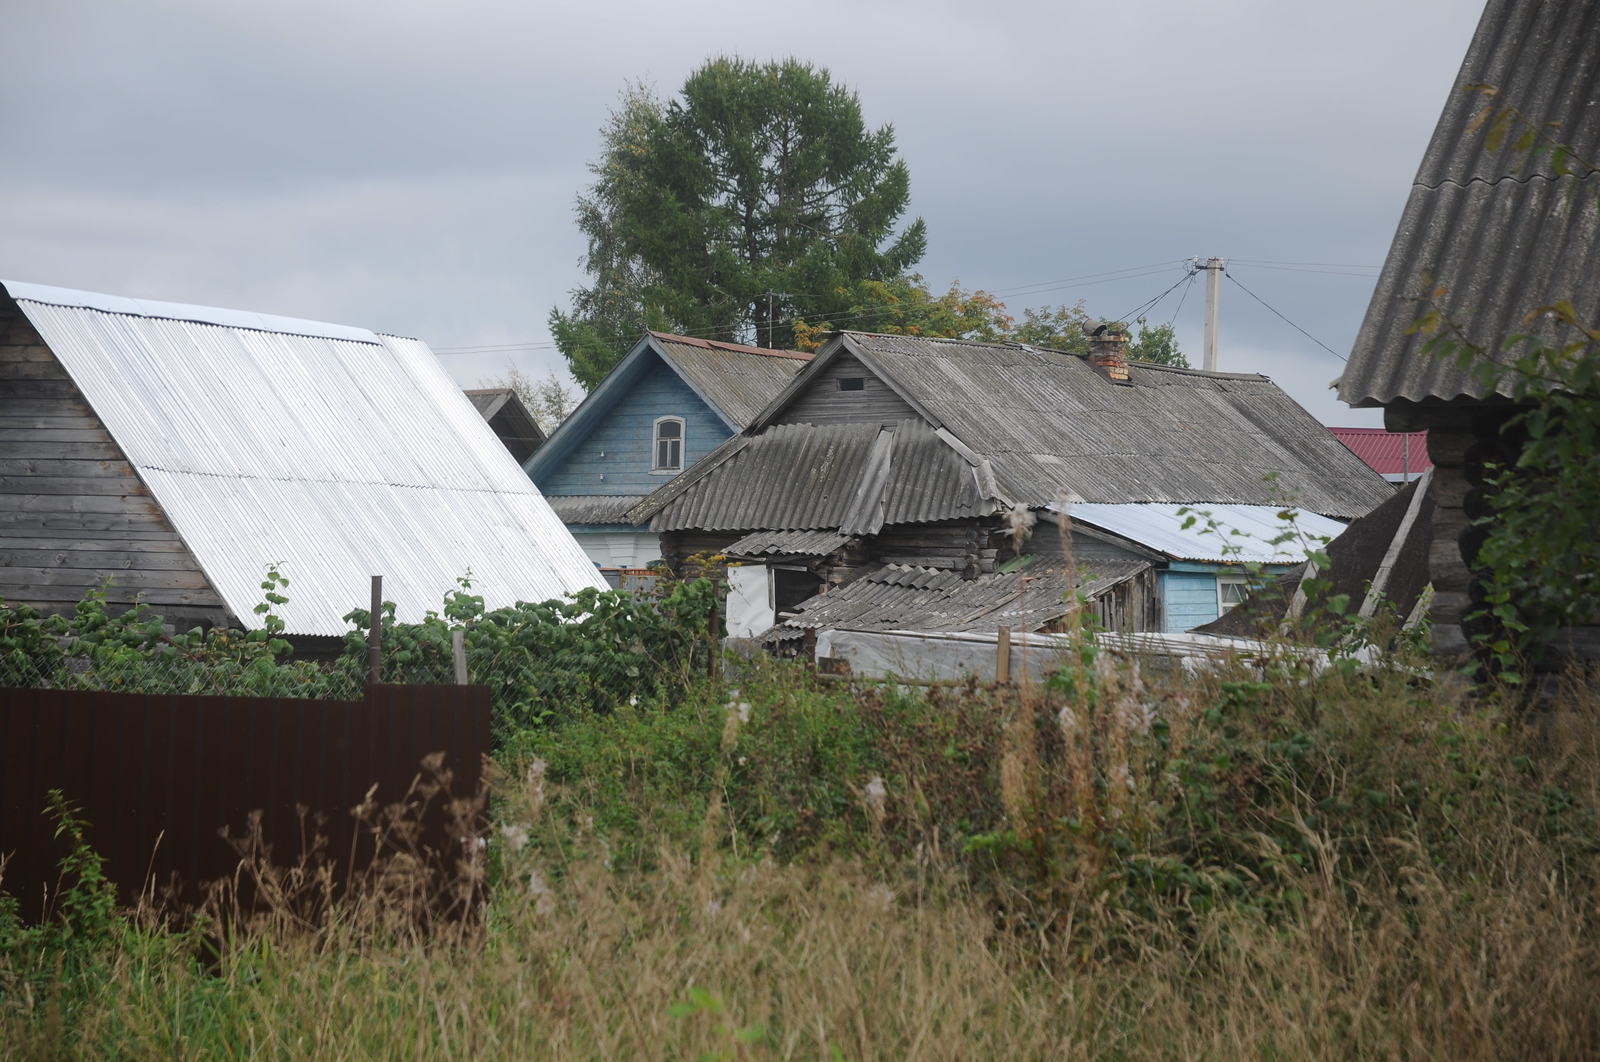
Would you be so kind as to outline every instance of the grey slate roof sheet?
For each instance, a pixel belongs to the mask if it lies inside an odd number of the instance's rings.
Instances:
[[[820,426],[779,424],[758,435],[735,435],[682,476],[650,495],[647,506],[660,508],[651,526],[657,530],[774,530],[835,529],[849,534],[874,533],[885,524],[922,522],[992,512],[994,501],[980,497],[972,467],[923,423],[904,420],[886,428],[875,423]]]
[[[549,495],[545,498],[558,518],[566,525],[587,524],[627,524],[631,522],[625,516],[629,509],[643,500],[643,495],[602,496],[586,495]]]
[[[725,555],[739,557],[780,556],[824,556],[833,552],[850,540],[851,536],[832,530],[803,530],[799,531],[757,531],[734,542],[722,551]]]
[[[1565,298],[1586,324],[1600,317],[1600,171],[1593,167],[1600,154],[1600,0],[1491,0],[1486,8],[1422,162],[1339,389],[1339,398],[1353,405],[1487,396],[1485,388],[1453,359],[1426,352],[1427,337],[1409,330],[1425,310],[1416,297],[1443,286],[1439,304],[1470,342],[1492,350],[1502,338],[1527,331],[1523,318],[1533,309]],[[1469,128],[1486,103],[1512,106],[1536,126],[1554,122],[1553,139],[1574,149],[1566,164],[1574,173],[1558,175],[1547,152],[1534,156],[1509,149],[1526,125],[1516,125],[1498,152],[1489,150],[1489,122]],[[1491,101],[1463,86],[1492,83],[1498,91]],[[1556,334],[1546,324],[1533,334],[1546,339]]]
[[[1067,614],[1076,606],[1066,600],[1074,585],[1065,570],[1054,568],[991,574],[968,580],[950,571],[895,564],[885,566],[797,606],[796,614],[779,626],[793,629],[916,630],[931,631],[991,631],[1001,624],[1022,631],[1034,631]],[[1076,590],[1092,598],[1149,566],[1143,561],[1107,562],[1076,568]]]
[[[780,393],[812,357],[808,353],[748,347],[662,333],[652,333],[659,349],[702,396],[739,428],[745,426]]]
[[[1112,384],[1082,357],[1025,346],[848,333],[848,343],[887,374],[906,397],[982,456],[987,457],[1011,499],[1036,507],[1059,501],[1122,502],[1147,501],[1277,504],[1286,489],[1305,509],[1330,515],[1356,517],[1382,502],[1393,491],[1266,376],[1201,372],[1134,363],[1131,385]],[[1264,481],[1276,473],[1276,486]]]
[[[782,417],[782,404],[807,383],[800,380],[750,427],[649,498],[634,514],[659,530],[835,529],[870,534],[885,524],[923,522],[991,514],[1018,502],[1036,508],[1063,501],[1282,504],[1289,498],[1308,511],[1352,519],[1391,496],[1392,488],[1270,380],[1259,375],[1208,373],[1135,364],[1130,385],[1113,384],[1079,356],[1020,345],[847,333],[840,340],[930,419],[893,424],[763,424]]]

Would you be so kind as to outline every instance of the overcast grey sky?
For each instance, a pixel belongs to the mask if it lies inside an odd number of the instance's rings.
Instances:
[[[571,207],[599,145],[598,128],[630,79],[669,93],[711,54],[810,59],[859,92],[870,123],[892,122],[912,176],[912,209],[929,223],[929,252],[919,269],[937,289],[954,280],[1001,294],[1011,309],[1085,299],[1091,314],[1118,317],[1184,276],[1179,262],[1195,255],[1228,257],[1234,278],[1340,355],[1348,353],[1420,157],[1481,10],[1480,0],[1230,0],[1085,2],[634,3],[550,5],[502,0],[275,0],[271,4],[219,0],[11,0],[0,39],[0,123],[8,161],[0,170],[0,277],[144,297],[322,319],[421,337],[435,348],[517,344],[505,353],[444,356],[464,386],[516,367],[538,375],[561,364],[545,330],[546,313],[584,279]],[[1220,368],[1267,373],[1328,423],[1378,424],[1372,411],[1348,411],[1327,389],[1341,362],[1224,280]],[[1182,345],[1198,363],[1203,286],[1196,284],[1178,311],[1176,291],[1151,317],[1176,320]],[[1151,272],[1115,282],[1057,282],[1149,264]]]

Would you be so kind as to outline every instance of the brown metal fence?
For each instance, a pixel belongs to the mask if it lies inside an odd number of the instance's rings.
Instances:
[[[124,901],[132,901],[149,881],[185,904],[199,900],[202,883],[230,876],[239,863],[238,852],[218,831],[244,835],[255,810],[274,863],[291,863],[302,855],[306,833],[320,830],[338,876],[371,855],[372,844],[351,813],[375,783],[379,806],[402,800],[423,772],[423,758],[441,752],[452,779],[447,796],[474,797],[490,742],[490,691],[481,686],[382,686],[353,701],[219,696],[157,695],[0,687],[0,856],[6,856],[3,890],[19,898],[25,917],[39,917],[44,889],[55,889],[58,861],[67,849],[44,814],[47,791],[59,788],[89,824],[88,836]],[[465,839],[451,835],[442,800],[434,800],[422,820],[421,843],[446,854]]]

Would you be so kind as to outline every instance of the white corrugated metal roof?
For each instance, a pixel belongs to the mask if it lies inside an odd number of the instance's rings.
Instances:
[[[1319,514],[1273,506],[1209,503],[1182,505],[1166,503],[1077,503],[1049,507],[1067,514],[1071,519],[1112,533],[1178,560],[1242,563],[1297,563],[1344,530],[1345,523]],[[1286,511],[1294,513],[1292,522],[1279,516]],[[1288,533],[1291,537],[1275,543]]]
[[[233,311],[135,300],[5,281],[4,285],[69,373],[166,513],[233,614],[247,627],[260,626],[254,612],[267,563],[280,563],[291,584],[280,612],[291,634],[342,634],[344,613],[367,606],[369,576],[379,574],[401,620],[420,620],[467,571],[489,607],[562,596],[583,587],[604,585],[589,560],[490,428],[422,343],[354,328]]]

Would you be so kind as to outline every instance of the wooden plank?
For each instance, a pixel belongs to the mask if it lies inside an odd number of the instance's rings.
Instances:
[[[35,537],[52,533],[68,536],[82,534],[116,537],[120,541],[133,541],[153,538],[160,539],[173,534],[170,526],[160,513],[121,512],[113,513],[83,512],[54,512],[40,509],[21,512],[0,512],[0,535],[9,536]],[[0,505],[8,500],[0,495]]]
[[[70,459],[0,456],[0,476],[13,477],[33,476],[55,478],[115,477],[134,478],[133,468],[117,454],[111,459]]]
[[[54,477],[39,475],[0,475],[0,495],[36,496],[43,495],[98,496],[129,496],[148,495],[148,491],[132,474],[123,476],[77,477]]]
[[[12,427],[5,425],[6,421],[22,419],[0,417],[0,449],[9,444],[28,443],[50,444],[69,443],[103,443],[113,445],[109,433],[86,418],[31,418],[37,421],[51,421],[60,423],[43,424],[39,423]]]
[[[1358,612],[1360,618],[1372,618],[1386,590],[1389,578],[1408,539],[1432,479],[1434,470],[1429,468],[1415,488],[1405,513],[1370,583],[1367,595]]]
[[[33,590],[50,587],[95,585],[106,576],[112,577],[113,585],[123,589],[205,589],[208,584],[203,574],[197,571],[168,570],[150,571],[133,570],[110,572],[89,568],[0,567],[0,586],[17,586]]]
[[[13,440],[0,437],[0,467],[9,462],[25,459],[49,461],[117,461],[126,464],[122,451],[110,439],[60,440],[40,438],[43,433],[35,433],[32,439]]]
[[[121,604],[141,600],[155,606],[185,606],[200,609],[222,609],[223,605],[219,597],[209,588],[180,588],[176,589],[128,587],[113,584],[107,591],[107,600]],[[74,585],[35,586],[20,590],[0,589],[0,597],[8,601],[45,604],[51,602],[73,604],[82,600],[88,590],[101,588],[99,579]]]
[[[8,381],[31,380],[71,380],[64,369],[55,359],[41,360],[25,360],[11,357],[0,351],[0,380]],[[27,348],[9,348],[14,350]]]
[[[33,380],[24,379],[7,381],[6,388],[9,398],[73,399],[80,397],[80,392],[70,379]]]
[[[31,339],[24,337],[18,337],[23,341],[0,344],[0,361],[23,362],[51,362],[59,364],[55,356],[48,346],[36,341],[39,338],[35,334]]]
[[[98,570],[197,570],[197,565],[185,552],[124,550],[13,549],[10,542],[0,541],[0,566],[30,569],[64,568]]]
[[[26,427],[33,417],[58,417],[87,418],[96,424],[100,423],[87,401],[80,396],[68,397],[52,397],[24,396],[12,394],[8,388],[6,393],[0,396],[0,426],[15,427]],[[9,423],[14,418],[22,418],[24,423]]]
[[[115,495],[81,495],[36,492],[30,493],[0,491],[0,520],[8,513],[36,512],[45,513],[61,513],[144,514],[160,516],[160,510],[146,492]],[[36,485],[43,481],[29,478],[28,483]]]
[[[0,550],[97,551],[129,551],[155,553],[185,553],[187,548],[175,533],[163,531],[136,531],[108,532],[98,537],[87,538],[70,535],[44,538],[26,530],[0,526]]]

